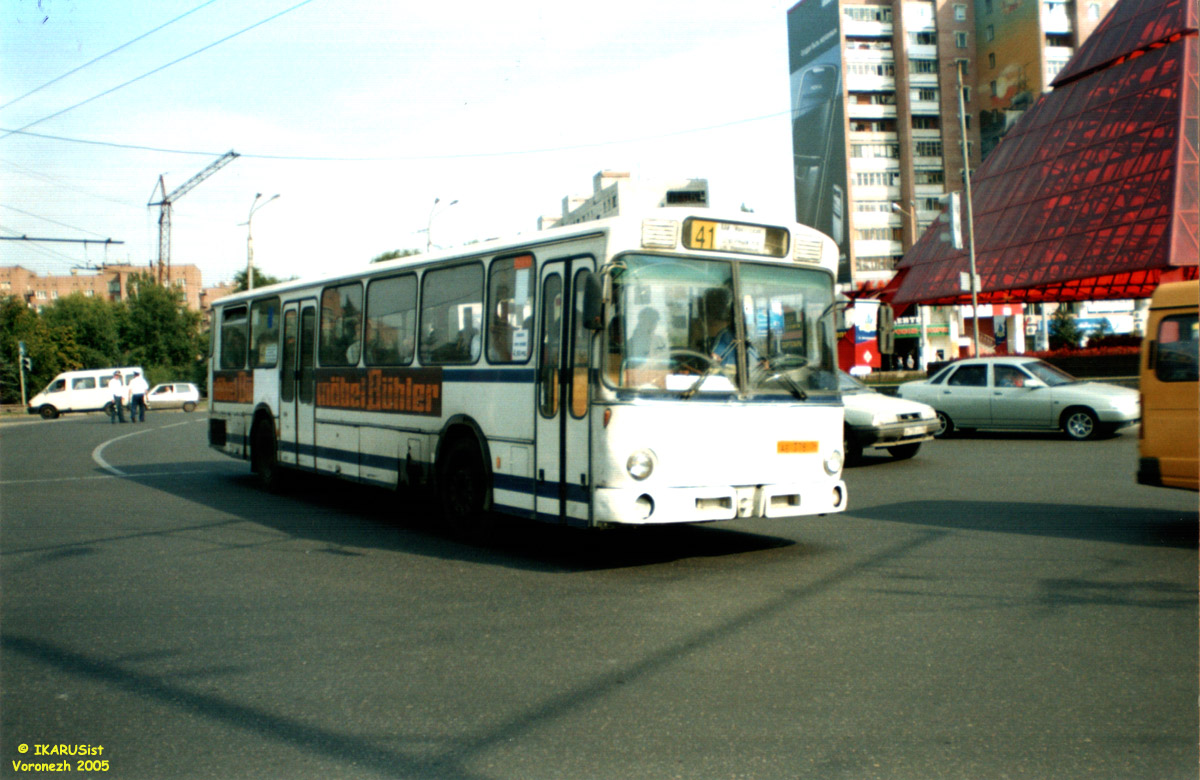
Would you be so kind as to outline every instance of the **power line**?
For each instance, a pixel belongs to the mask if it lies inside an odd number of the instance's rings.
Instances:
[[[62,180],[30,170],[9,160],[0,159],[0,164],[8,166],[23,175],[34,179],[38,179],[59,187],[77,192],[90,197],[141,211],[143,207],[93,192],[87,190]]]
[[[370,162],[447,160],[504,157],[552,153],[644,142],[724,129],[729,127],[788,116],[793,112],[790,110],[700,127],[688,128],[658,134],[613,140],[590,142],[559,146],[517,150],[503,150],[491,152],[470,152],[450,154],[407,155],[376,157],[358,157],[279,155],[260,153],[238,153],[243,158],[285,161],[314,162]],[[125,149],[163,153],[199,156],[212,156],[219,153],[206,150],[186,150],[83,139],[27,131],[23,129],[11,130],[0,128],[7,135],[18,134],[41,139]]]
[[[58,82],[143,39],[181,20],[187,16],[217,1],[218,0],[208,0],[208,1],[161,25],[95,58],[90,61],[71,70],[0,106],[0,111]]]
[[[16,212],[20,214],[44,221],[56,225],[81,232],[90,234],[94,236],[101,236],[101,234],[61,222],[40,216],[6,204],[0,204],[0,207]]]
[[[15,130],[5,131],[4,138],[59,116],[117,91],[210,49],[285,15],[303,6],[313,2],[313,0],[303,0],[297,4],[205,46],[179,58],[149,71],[143,74],[68,107],[27,124]]]

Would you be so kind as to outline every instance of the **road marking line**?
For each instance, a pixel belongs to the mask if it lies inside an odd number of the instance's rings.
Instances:
[[[108,445],[118,441],[155,430],[165,430],[171,428],[190,424],[191,420],[185,422],[164,426],[161,428],[147,428],[140,430],[114,438],[102,443],[95,448],[92,453],[92,459],[103,469],[116,476],[122,477],[132,476],[106,462],[102,456],[101,453]]]
[[[0,481],[0,486],[61,482],[83,481],[90,480],[103,480],[119,478],[134,478],[172,476],[203,473],[215,473],[206,469],[196,469],[194,470],[149,472],[141,473],[115,473],[107,475],[97,476],[55,478],[16,480],[8,480]]]

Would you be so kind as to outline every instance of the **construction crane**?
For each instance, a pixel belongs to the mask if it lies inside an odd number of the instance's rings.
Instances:
[[[147,207],[160,206],[159,227],[159,249],[157,271],[157,281],[160,286],[168,281],[170,265],[171,211],[173,203],[230,162],[239,156],[235,151],[231,150],[168,194],[166,192],[164,179],[161,174]],[[157,202],[154,196],[162,194]]]

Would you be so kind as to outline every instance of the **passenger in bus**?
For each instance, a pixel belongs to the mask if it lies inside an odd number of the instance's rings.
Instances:
[[[732,292],[724,286],[707,290],[702,301],[702,308],[705,318],[705,332],[702,351],[723,366],[736,366],[737,360],[735,331],[732,324]],[[761,358],[753,345],[747,342],[748,357],[751,362],[759,362]]]
[[[493,362],[508,362],[512,361],[513,328],[508,319],[508,301],[501,301],[498,311],[494,312],[489,327],[489,360]],[[505,293],[506,289],[502,287],[501,294]]]
[[[629,338],[627,346],[627,353],[629,358],[638,362],[644,362],[648,359],[660,357],[667,351],[667,343],[665,338],[657,329],[660,315],[657,310],[647,305],[639,311],[637,324]]]
[[[458,359],[474,362],[479,356],[481,345],[480,333],[475,326],[473,317],[468,315],[465,322],[456,339],[456,351]]]

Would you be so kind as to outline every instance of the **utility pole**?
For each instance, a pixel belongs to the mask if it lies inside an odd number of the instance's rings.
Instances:
[[[19,341],[19,365],[21,398],[21,406],[26,407],[27,401],[26,378],[25,380],[26,367],[28,358],[26,356],[26,347],[24,341]]]

